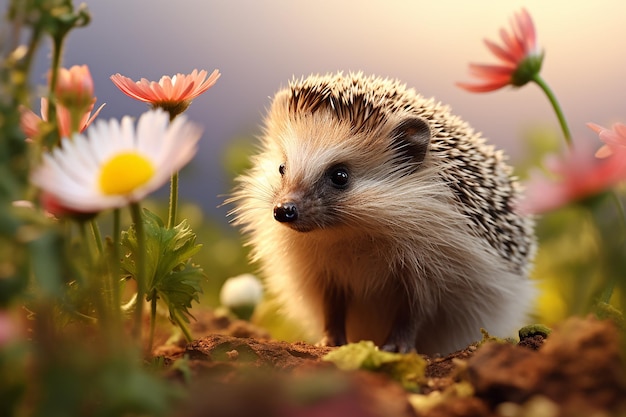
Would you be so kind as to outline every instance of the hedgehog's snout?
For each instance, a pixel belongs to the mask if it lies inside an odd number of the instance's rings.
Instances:
[[[292,202],[280,202],[275,205],[273,210],[274,218],[278,221],[282,223],[288,223],[296,221],[298,218],[298,210],[296,204]]]

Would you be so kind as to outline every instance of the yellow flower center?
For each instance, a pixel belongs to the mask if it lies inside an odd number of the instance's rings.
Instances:
[[[126,152],[114,156],[102,166],[99,179],[99,184],[103,193],[109,195],[122,195],[130,193],[140,186],[144,184],[154,176],[155,169],[151,161],[139,154],[134,152]]]

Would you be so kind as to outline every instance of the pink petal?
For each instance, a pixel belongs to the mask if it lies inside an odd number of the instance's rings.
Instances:
[[[597,133],[599,133],[604,130],[606,130],[605,128],[599,125],[590,122],[586,124],[586,125]]]
[[[516,57],[507,50],[501,47],[493,42],[489,40],[485,39],[484,42],[490,51],[500,59],[513,65],[516,65]]]
[[[536,33],[534,24],[532,18],[527,10],[523,8],[517,18],[521,33],[523,40],[524,38],[526,49],[526,53],[533,52],[536,48]]]
[[[509,81],[514,71],[514,68],[504,66],[475,64],[470,64],[470,73],[473,75],[486,78],[507,78]]]
[[[506,48],[509,52],[514,58],[516,63],[519,63],[524,57],[524,49],[522,45],[521,46],[516,37],[508,33],[505,29],[500,29],[500,36],[505,45]]]
[[[170,103],[181,102],[192,99],[206,91],[214,84],[220,75],[218,70],[214,70],[212,74],[206,80],[207,71],[194,69],[191,74],[186,75],[178,73],[172,77],[168,76],[162,76],[158,82],[152,81],[142,78],[136,83],[130,79],[119,74],[111,75],[111,79],[118,88],[127,95],[138,100],[154,104],[163,103]]]
[[[612,155],[614,153],[608,145],[604,145],[595,153],[595,157],[598,158],[606,158]]]
[[[508,85],[508,80],[507,82],[478,84],[459,83],[461,82],[456,83],[457,86],[466,90],[470,92],[479,92],[477,93],[495,91]]]
[[[44,121],[33,112],[24,106],[19,106],[20,116],[20,126],[25,135],[29,138],[32,138],[38,134],[39,130],[39,124]]]

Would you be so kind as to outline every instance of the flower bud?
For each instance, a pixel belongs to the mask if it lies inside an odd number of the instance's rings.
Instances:
[[[81,66],[72,66],[69,70],[64,68],[59,68],[57,83],[54,91],[58,102],[67,108],[75,110],[78,112],[83,112],[94,103],[94,87],[92,78],[89,69],[85,64]]]
[[[228,308],[241,319],[247,320],[251,317],[255,307],[260,301],[263,295],[263,289],[259,280],[253,274],[244,274],[227,279],[223,285],[220,294],[220,301],[222,305]]]

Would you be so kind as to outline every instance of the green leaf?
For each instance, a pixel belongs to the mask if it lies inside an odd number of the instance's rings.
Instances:
[[[190,262],[184,265],[184,269],[177,271],[173,271],[165,276],[161,279],[155,282],[154,291],[148,294],[147,300],[150,301],[156,291],[156,296],[162,300],[168,306],[171,320],[176,321],[174,316],[177,312],[184,313],[180,316],[185,322],[189,322],[188,316],[193,317],[189,310],[192,301],[199,302],[199,294],[202,293],[202,282],[205,278],[201,268]]]
[[[324,361],[333,362],[339,369],[348,371],[360,369],[381,372],[385,373],[402,384],[407,389],[414,390],[418,388],[418,383],[423,380],[426,363],[424,359],[416,353],[412,353],[404,354],[381,351],[370,341],[362,341],[357,343],[353,343],[342,346],[323,357]]]
[[[199,295],[202,291],[202,282],[205,278],[202,269],[191,262],[191,257],[199,251],[201,245],[195,243],[196,236],[185,219],[175,227],[170,229],[166,227],[161,219],[153,213],[144,208],[143,213],[143,219],[146,238],[146,248],[139,248],[134,226],[130,227],[128,231],[122,232],[122,244],[128,252],[122,262],[123,269],[134,278],[136,271],[136,255],[141,249],[146,257],[146,267],[147,287],[145,291],[148,301],[155,297],[163,301],[167,305],[172,321],[177,316],[188,322],[188,316],[192,317],[189,311],[192,301],[199,302]]]

